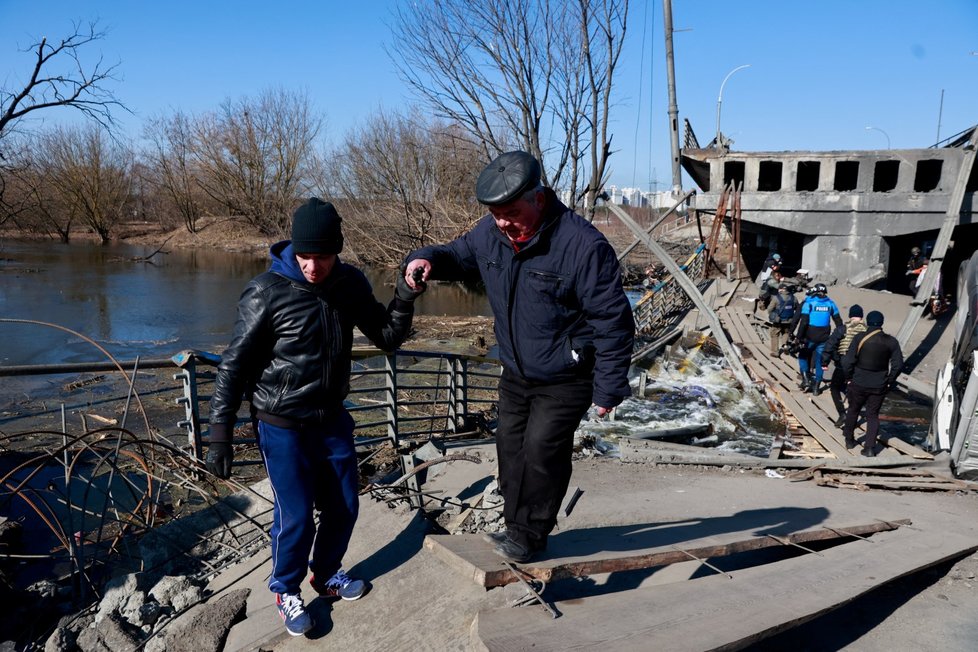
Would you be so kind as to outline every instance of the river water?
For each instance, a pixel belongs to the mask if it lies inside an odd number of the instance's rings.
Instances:
[[[7,240],[0,245],[0,318],[46,322],[71,329],[97,342],[120,360],[150,357],[166,357],[185,349],[220,350],[227,344],[234,324],[236,303],[247,281],[268,267],[268,261],[250,254],[222,252],[191,248],[154,256],[149,263],[134,260],[152,254],[156,248],[125,245],[103,246],[83,243],[21,242]],[[105,357],[94,347],[73,335],[47,325],[0,323],[0,365],[16,365],[103,361]],[[491,314],[484,294],[459,285],[436,284],[416,303],[417,314],[484,315]],[[392,297],[394,270],[366,270],[378,299],[385,303]]]

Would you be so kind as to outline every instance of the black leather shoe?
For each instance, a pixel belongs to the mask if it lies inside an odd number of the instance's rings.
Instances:
[[[872,449],[866,449],[864,448],[860,454],[864,457],[875,457],[876,455],[875,451]]]
[[[845,446],[847,450],[851,450],[857,446],[857,442],[853,439],[854,440],[846,440],[845,442]]]
[[[499,543],[494,547],[493,551],[498,555],[516,563],[525,563],[531,560],[535,553],[526,547],[511,539],[507,536],[504,540]]]
[[[822,389],[821,384],[815,383],[813,383],[812,389],[812,393],[814,396],[818,396],[822,393]]]
[[[494,545],[500,543],[504,541],[508,538],[508,532],[505,530],[498,532],[488,532],[483,534],[483,539],[487,542]]]
[[[845,415],[841,415],[835,420],[834,424],[835,426],[840,428],[844,426],[845,420]]]

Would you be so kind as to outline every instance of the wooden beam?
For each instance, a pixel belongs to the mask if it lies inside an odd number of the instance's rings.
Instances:
[[[701,559],[707,559],[784,545],[794,545],[811,542],[839,540],[847,537],[831,529],[822,527],[788,534],[781,533],[777,540],[765,535],[739,539],[733,538],[744,533],[704,537],[678,545],[671,541],[661,546],[640,551],[609,551],[584,558],[561,558],[533,564],[519,565],[520,570],[532,578],[548,582],[560,579],[631,570],[643,569],[685,561],[691,556]],[[504,585],[517,581],[502,559],[493,553],[491,545],[479,535],[428,535],[425,540],[425,547],[458,571],[487,588]],[[863,536],[911,524],[908,519],[893,521],[876,521],[871,524],[838,526],[839,530]]]

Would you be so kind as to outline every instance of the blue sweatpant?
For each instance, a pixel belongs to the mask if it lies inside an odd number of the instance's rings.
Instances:
[[[354,421],[344,409],[332,422],[295,430],[274,426],[259,420],[259,443],[274,496],[273,522],[271,532],[272,570],[268,588],[274,593],[298,593],[308,565],[313,574],[322,579],[329,579],[341,566],[358,514],[358,470],[353,434]],[[319,511],[318,528],[314,522],[314,509]]]

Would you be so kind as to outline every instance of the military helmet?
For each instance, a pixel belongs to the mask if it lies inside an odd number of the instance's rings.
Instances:
[[[819,295],[823,296],[827,294],[827,288],[825,284],[821,283],[816,283],[813,288],[813,292],[815,295]]]

